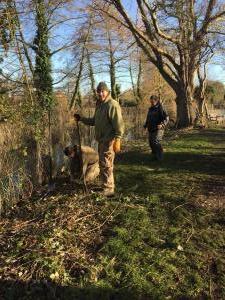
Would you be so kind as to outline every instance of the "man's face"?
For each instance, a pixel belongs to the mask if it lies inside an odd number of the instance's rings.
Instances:
[[[74,150],[70,152],[68,156],[70,158],[76,157],[75,156],[75,151]]]
[[[149,99],[151,106],[155,106],[158,102],[158,100],[152,99],[151,98]]]
[[[73,148],[69,147],[66,147],[64,150],[64,154],[70,158],[73,158],[75,156],[75,152]]]
[[[109,93],[108,91],[104,90],[100,90],[98,91],[97,91],[99,98],[100,101],[104,102],[106,99]]]

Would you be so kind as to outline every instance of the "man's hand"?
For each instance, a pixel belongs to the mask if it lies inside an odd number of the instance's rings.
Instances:
[[[157,125],[158,130],[159,129],[163,129],[163,125],[162,124],[158,124],[160,125]]]
[[[78,121],[76,122],[80,121],[81,117],[79,114],[75,113],[74,115],[75,121]]]
[[[120,152],[121,148],[121,142],[119,138],[116,138],[114,141],[113,145],[113,149],[115,153],[116,153]]]

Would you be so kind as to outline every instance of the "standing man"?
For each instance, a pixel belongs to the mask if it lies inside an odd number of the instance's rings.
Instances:
[[[152,153],[157,160],[161,161],[163,158],[163,149],[161,143],[164,133],[165,126],[169,123],[169,118],[162,105],[159,100],[159,96],[153,95],[149,98],[150,102],[150,106],[151,105],[149,109],[144,127],[146,129],[147,127],[149,134],[149,144],[152,151]]]
[[[110,92],[108,87],[105,82],[100,82],[97,87],[97,92],[99,99],[97,102],[94,116],[92,118],[88,118],[81,116],[78,114],[74,115],[76,121],[80,121],[87,125],[91,126],[95,126],[95,137],[98,142],[99,162],[100,169],[100,173],[103,183],[103,195],[108,196],[113,196],[115,187],[114,182],[114,177],[113,172],[115,153],[118,153],[120,150],[120,143],[122,136],[124,132],[124,124],[119,103],[111,98]]]

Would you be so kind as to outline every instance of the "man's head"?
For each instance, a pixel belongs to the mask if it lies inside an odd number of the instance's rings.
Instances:
[[[108,96],[110,92],[108,87],[106,83],[104,82],[100,82],[97,87],[97,93],[99,97],[100,102],[101,101],[104,102]]]
[[[151,95],[149,99],[152,106],[156,105],[159,101],[159,97],[156,95]]]
[[[64,150],[64,154],[70,158],[72,158],[76,155],[77,151],[76,145],[74,146],[67,146]]]

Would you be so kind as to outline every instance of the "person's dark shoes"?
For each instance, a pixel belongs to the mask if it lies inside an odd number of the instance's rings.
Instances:
[[[162,161],[163,159],[163,155],[161,153],[159,156],[158,154],[156,158],[157,160],[158,161]]]
[[[163,151],[158,151],[156,154],[156,160],[158,161],[162,161],[163,159]]]

